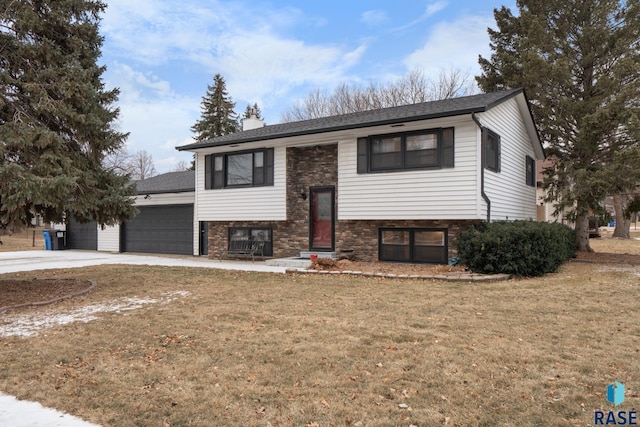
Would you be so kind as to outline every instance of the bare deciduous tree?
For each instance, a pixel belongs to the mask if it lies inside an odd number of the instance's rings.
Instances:
[[[103,166],[108,170],[113,170],[116,174],[121,175],[132,175],[131,162],[131,157],[128,153],[125,147],[122,147],[116,151],[112,152],[105,156],[103,162]]]
[[[305,99],[295,104],[289,111],[285,111],[282,115],[282,121],[287,122],[303,120],[397,106],[444,99],[476,93],[476,87],[472,78],[459,70],[452,69],[447,71],[443,69],[436,80],[428,79],[421,70],[414,70],[395,81],[384,84],[371,83],[364,87],[352,86],[347,83],[342,83],[338,85],[332,94],[319,90],[315,90],[309,93]]]
[[[132,155],[131,158],[132,171],[131,178],[141,180],[149,178],[157,174],[151,154],[145,150],[141,150]]]
[[[190,170],[190,166],[186,161],[182,160],[180,160],[173,168],[171,171],[172,172],[180,172]]]
[[[106,169],[115,171],[119,175],[128,175],[131,179],[136,180],[145,179],[157,175],[157,172],[151,155],[145,149],[129,155],[125,147],[106,156],[103,162]]]

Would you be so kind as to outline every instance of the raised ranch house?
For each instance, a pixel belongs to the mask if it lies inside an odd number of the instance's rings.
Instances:
[[[444,263],[455,253],[450,242],[461,228],[486,220],[536,219],[536,161],[545,158],[523,89],[505,91],[268,126],[254,118],[245,119],[243,131],[177,148],[196,153],[195,224],[208,224],[208,253],[210,257],[227,257],[232,240],[264,241],[263,255],[267,257],[297,257],[314,253],[324,256],[348,255],[360,260]],[[199,253],[199,243],[194,241],[194,254]]]

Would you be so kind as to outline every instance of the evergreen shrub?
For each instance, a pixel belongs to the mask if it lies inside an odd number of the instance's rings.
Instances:
[[[504,273],[519,276],[537,276],[556,271],[559,266],[568,259],[576,257],[575,231],[567,226],[562,224],[530,221],[499,221],[501,222],[484,223],[459,233],[455,241],[460,262],[474,272],[488,274]]]

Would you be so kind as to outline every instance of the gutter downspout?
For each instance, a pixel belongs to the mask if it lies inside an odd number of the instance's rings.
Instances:
[[[491,202],[488,196],[485,192],[485,159],[484,148],[486,144],[486,135],[485,128],[481,124],[474,111],[471,115],[473,120],[481,130],[481,196],[485,201],[487,205],[487,222],[490,223],[491,213]]]

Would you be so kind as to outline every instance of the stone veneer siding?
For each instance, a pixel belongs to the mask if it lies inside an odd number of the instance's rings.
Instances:
[[[288,147],[286,151],[287,183],[286,194],[287,220],[270,222],[254,221],[209,222],[209,228],[208,241],[210,258],[227,258],[228,227],[263,227],[272,229],[273,249],[273,257],[277,258],[295,256],[299,256],[300,251],[306,251],[309,247],[309,227],[310,187],[324,187],[331,186],[336,187],[336,199],[337,197],[337,155],[338,151],[337,144],[331,144],[306,147]],[[301,196],[303,188],[308,199],[303,200]]]
[[[270,228],[272,232],[273,246],[273,258],[299,256],[300,251],[307,251],[309,247],[309,212],[310,202],[309,195],[311,187],[336,187],[336,216],[339,210],[337,203],[337,181],[338,173],[337,144],[306,147],[290,147],[286,149],[287,165],[287,187],[286,191],[287,221],[237,221],[209,222],[208,246],[210,258],[227,258],[228,228],[236,227]],[[339,256],[344,251],[352,251],[354,259],[364,261],[378,261],[378,228],[448,228],[449,257],[453,257],[456,253],[452,243],[457,233],[461,230],[481,221],[373,220],[335,221],[335,250]],[[308,196],[304,201],[301,196],[302,188]]]
[[[342,251],[353,251],[354,259],[362,261],[378,261],[378,240],[380,228],[423,228],[427,229],[434,228],[444,228],[448,229],[448,258],[455,257],[457,253],[456,249],[452,243],[458,233],[472,225],[480,223],[482,221],[457,221],[407,220],[350,220],[348,221],[336,221],[336,250],[339,257]]]

